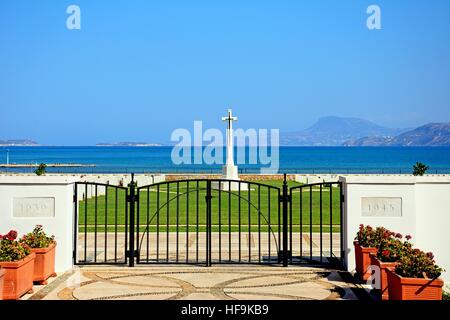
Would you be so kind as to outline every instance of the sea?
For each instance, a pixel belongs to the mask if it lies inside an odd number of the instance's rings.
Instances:
[[[412,172],[413,165],[417,162],[421,162],[429,166],[428,173],[437,174],[450,174],[450,147],[279,147],[278,153],[269,151],[267,157],[261,156],[259,149],[246,148],[235,148],[235,162],[240,151],[240,160],[238,164],[240,173],[262,173],[261,169],[272,167],[271,172],[276,173],[303,173],[307,174],[330,173],[342,174],[355,173],[403,174]],[[9,164],[28,164],[51,163],[93,165],[80,167],[48,167],[46,172],[63,173],[220,173],[223,161],[220,156],[216,157],[217,162],[205,161],[202,156],[209,151],[204,148],[191,148],[190,152],[186,151],[183,155],[184,160],[180,162],[180,157],[174,160],[174,148],[170,146],[140,147],[93,146],[14,146],[10,147],[0,147],[0,164],[5,164],[9,154]],[[33,172],[34,168],[10,168],[0,167],[0,172]],[[225,156],[225,150],[219,153]],[[250,157],[251,152],[257,157]],[[181,152],[175,152],[179,157]]]

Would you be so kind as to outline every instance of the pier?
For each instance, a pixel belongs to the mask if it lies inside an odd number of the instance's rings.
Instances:
[[[96,167],[96,165],[94,164],[87,164],[67,163],[69,164],[61,163],[53,163],[49,164],[46,164],[47,167]],[[41,164],[36,163],[28,164],[20,164],[14,163],[12,164],[0,164],[0,168],[30,168],[37,167]]]

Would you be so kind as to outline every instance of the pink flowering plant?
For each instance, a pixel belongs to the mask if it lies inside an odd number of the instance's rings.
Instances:
[[[17,236],[17,231],[12,230],[4,235],[0,235],[0,262],[9,262],[18,261],[24,258],[30,254],[30,248],[25,244],[20,243],[16,240]]]
[[[397,233],[386,230],[383,235],[380,244],[377,254],[378,259],[383,262],[395,262],[399,260],[403,256],[407,254],[412,250],[412,246],[410,242],[411,236],[409,235],[405,236],[406,241],[402,241],[403,236],[399,233]]]
[[[365,247],[375,248],[379,248],[380,245],[386,232],[390,232],[388,230],[383,227],[378,227],[374,229],[374,228],[369,225],[365,226],[361,224],[357,233],[355,240],[357,240],[360,246]]]
[[[53,235],[49,237],[47,235],[44,231],[42,225],[36,225],[33,231],[25,235],[20,239],[20,243],[24,244],[34,249],[35,248],[46,248],[50,246],[51,244],[55,242],[54,237]]]
[[[434,279],[438,278],[444,270],[435,264],[434,255],[430,252],[426,253],[418,249],[410,250],[399,259],[395,271],[397,274],[403,277],[413,278],[417,278]]]
[[[392,232],[383,227],[372,228],[371,226],[365,226],[361,224],[355,240],[357,240],[361,246],[366,247],[377,248],[377,258],[383,262],[397,262],[395,272],[402,277],[413,278],[417,278],[434,279],[439,277],[444,270],[435,264],[434,256],[431,252],[426,253],[418,249],[413,248],[410,242],[412,236],[406,235],[404,241],[402,235],[398,233]]]

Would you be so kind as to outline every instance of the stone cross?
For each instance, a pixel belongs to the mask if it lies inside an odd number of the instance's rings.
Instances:
[[[222,121],[227,121],[228,123],[227,131],[226,156],[226,166],[234,166],[234,158],[233,154],[234,152],[233,137],[233,133],[232,122],[238,120],[238,118],[232,116],[232,110],[228,108],[228,114],[226,117],[222,117]]]

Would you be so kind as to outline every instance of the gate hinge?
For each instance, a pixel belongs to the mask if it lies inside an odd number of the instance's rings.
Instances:
[[[280,195],[279,198],[279,202],[283,202],[285,199],[288,203],[289,201],[290,203],[292,198],[290,194],[286,194],[288,195]]]
[[[345,196],[343,193],[341,196],[341,202],[345,202]]]
[[[77,196],[75,193],[73,196],[73,202],[76,203],[77,201]]]
[[[129,202],[133,202],[131,201],[137,202],[139,198],[138,195],[134,195],[133,198],[131,195],[127,195],[126,197],[126,201]]]

